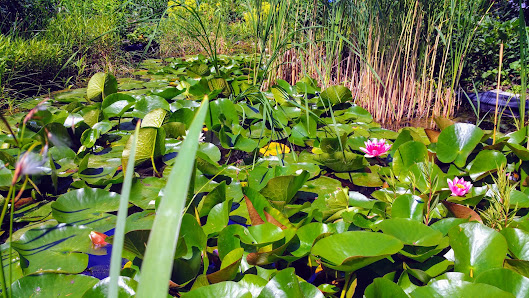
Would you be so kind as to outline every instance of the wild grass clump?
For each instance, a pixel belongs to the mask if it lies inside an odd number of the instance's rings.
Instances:
[[[218,54],[230,54],[247,53],[251,51],[251,45],[252,33],[247,22],[245,12],[247,9],[244,0],[238,0],[229,2],[216,0],[208,1],[200,1],[189,0],[185,1],[169,1],[167,4],[167,13],[160,23],[159,34],[155,37],[160,46],[159,50],[161,57],[172,57],[198,54],[207,52],[200,43],[196,41],[196,37],[203,38],[204,33],[212,40],[216,40]],[[197,33],[193,28],[200,28],[201,33]]]
[[[68,57],[69,52],[59,45],[44,39],[40,40],[36,39],[32,39],[28,40],[20,37],[12,37],[0,35],[0,83],[3,87],[0,91],[0,96],[7,93],[11,96],[22,94],[27,91],[36,88],[40,85],[50,85],[49,79],[55,76]],[[42,78],[49,78],[43,81]]]
[[[85,78],[98,71],[110,71],[116,73],[125,73],[130,71],[132,57],[122,49],[130,32],[139,32],[138,38],[130,38],[136,43],[141,37],[143,28],[151,28],[150,24],[163,14],[166,8],[166,2],[158,0],[136,0],[132,1],[114,0],[77,1],[69,0],[34,0],[22,2],[17,0],[7,4],[0,4],[0,10],[3,17],[0,28],[3,33],[0,37],[0,87],[0,98],[1,104],[15,101],[23,96],[32,95],[75,85],[80,86],[85,85]],[[40,18],[40,21],[32,21],[32,18]]]

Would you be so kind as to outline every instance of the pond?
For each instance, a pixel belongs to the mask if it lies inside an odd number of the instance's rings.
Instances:
[[[351,91],[341,85],[320,88],[309,78],[292,85],[282,80],[265,92],[250,83],[255,73],[243,56],[219,56],[221,76],[212,72],[211,60],[203,57],[145,60],[133,78],[117,78],[102,72],[91,78],[87,88],[54,93],[50,98],[27,101],[21,113],[2,117],[0,140],[0,196],[3,200],[2,286],[16,298],[34,295],[80,297],[105,296],[111,283],[108,277],[111,251],[123,247],[118,287],[122,296],[134,296],[148,280],[154,291],[186,297],[251,297],[280,296],[284,297],[467,296],[492,297],[522,295],[521,289],[529,286],[528,265],[529,209],[527,127],[516,128],[507,121],[497,130],[485,122],[476,127],[477,118],[457,121],[437,118],[434,128],[426,124],[390,130],[373,121],[371,113],[353,103]],[[152,252],[170,256],[159,263],[149,263]],[[122,199],[127,205],[118,212]]]

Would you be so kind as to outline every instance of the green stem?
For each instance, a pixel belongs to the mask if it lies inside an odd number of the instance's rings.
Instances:
[[[12,196],[13,198],[11,204],[10,219],[9,240],[9,248],[8,252],[9,264],[9,284],[11,285],[12,280],[11,279],[13,275],[12,274],[12,259],[11,254],[12,256],[13,226],[14,213],[15,207],[15,203],[22,195],[29,179],[30,178],[26,175],[25,179],[21,188],[17,196],[15,197],[13,192]],[[11,293],[9,295],[11,298]]]
[[[0,280],[2,283],[2,296],[5,298],[7,297],[7,290],[6,281],[4,273],[3,258],[0,250]],[[14,188],[14,183],[10,188],[7,196],[4,202],[4,206],[2,210],[2,214],[0,216],[0,226],[3,222],[3,221],[7,208],[9,200],[13,192]]]

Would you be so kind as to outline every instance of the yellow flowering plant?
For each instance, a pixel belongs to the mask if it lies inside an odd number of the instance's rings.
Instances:
[[[264,147],[260,148],[259,152],[265,156],[268,156],[273,155],[271,156],[276,156],[280,154],[289,153],[291,149],[287,146],[283,144],[275,142],[271,142],[271,143]]]

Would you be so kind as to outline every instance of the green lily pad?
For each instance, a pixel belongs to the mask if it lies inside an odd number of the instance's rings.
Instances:
[[[393,170],[396,176],[402,179],[407,177],[411,166],[426,160],[428,156],[428,151],[425,145],[420,142],[411,141],[404,144],[402,144],[396,152],[393,161]]]
[[[413,195],[409,194],[405,194],[398,197],[393,203],[391,212],[392,218],[406,218],[415,220],[421,222],[423,221],[423,211],[425,203],[420,197]]]
[[[448,163],[453,162],[456,166],[461,167],[465,166],[467,158],[474,149],[479,143],[484,134],[482,130],[475,125],[462,123],[457,123],[442,130],[441,134],[439,136],[437,146],[437,156],[441,162]]]
[[[346,151],[344,152],[336,152],[332,154],[325,153],[315,156],[314,160],[322,164],[327,167],[336,172],[349,172],[364,168],[367,164],[364,156],[350,152]]]
[[[386,278],[376,278],[366,289],[364,294],[366,298],[387,297],[394,297],[403,298],[408,297],[401,287],[396,284],[390,280]]]
[[[209,282],[213,284],[224,281],[231,280],[235,277],[239,270],[239,267],[243,256],[244,250],[243,248],[238,248],[227,254],[222,260],[220,270],[213,273],[207,275]]]
[[[476,283],[481,283],[491,285],[496,287],[507,292],[511,293],[517,297],[529,297],[529,278],[523,276],[515,272],[508,269],[502,268],[497,268],[495,269],[487,270],[479,275],[475,280]]]
[[[102,189],[88,188],[84,188],[71,191],[62,195],[51,205],[53,217],[60,222],[67,223],[71,223],[87,225],[93,229],[97,229],[105,231],[111,228],[115,220],[115,216],[106,212],[117,211],[119,204],[119,194],[113,192],[109,192]]]
[[[198,288],[186,293],[181,296],[182,298],[203,297],[223,297],[246,298],[252,298],[252,295],[244,286],[232,281],[227,281],[218,283],[211,285]]]
[[[279,210],[283,209],[285,204],[289,204],[294,196],[307,180],[309,177],[309,173],[306,171],[302,171],[301,175],[293,176],[283,176],[277,177],[270,179],[265,187],[261,190],[261,194],[265,197],[269,199],[271,204]]]
[[[503,236],[504,236],[507,241],[508,246],[509,250],[517,259],[529,261],[529,232],[520,229],[514,228],[507,228],[500,231]]]
[[[294,268],[288,268],[278,272],[267,284],[262,290],[258,297],[261,298],[289,297],[305,297],[302,292],[297,277],[295,273]]]
[[[418,221],[407,218],[394,218],[390,219],[386,219],[376,225],[385,233],[393,236],[400,240],[406,245],[423,246],[433,246],[438,245],[443,237],[442,233],[431,228]]]
[[[455,261],[454,268],[456,271],[464,273],[471,277],[475,277],[486,270],[503,267],[503,263],[507,253],[507,242],[503,236],[498,232],[479,223],[475,222],[468,222],[452,228],[449,232],[450,244],[454,252]]]
[[[498,151],[492,150],[484,150],[479,152],[475,159],[472,162],[469,172],[471,179],[475,181],[482,179],[490,173],[495,171],[503,165],[507,165],[507,160],[504,154]]]
[[[86,91],[87,97],[89,101],[102,101],[105,97],[109,95],[117,92],[117,88],[118,86],[116,78],[112,74],[106,73],[101,73],[101,72],[93,75],[89,81]]]
[[[320,95],[320,97],[326,102],[331,102],[329,103],[334,104],[343,103],[352,100],[352,92],[346,87],[342,85],[336,85],[326,88]]]
[[[137,146],[137,150],[135,158],[135,163],[136,165],[147,160],[152,160],[157,157],[163,155],[165,150],[165,132],[163,128],[157,128],[150,127],[146,128],[140,128],[138,136]],[[128,141],[126,146],[124,150],[123,149],[122,162],[123,170],[125,171],[128,160],[130,153],[130,149],[132,145],[133,138],[131,137]]]
[[[166,186],[166,180],[161,178],[151,177],[147,177],[143,179],[134,180],[133,184],[131,189],[130,202],[139,207],[143,209],[155,209],[155,202],[158,197],[161,197],[161,190]]]
[[[427,286],[418,288],[411,292],[411,297],[433,297],[437,298],[452,297],[488,297],[492,298],[501,297],[510,298],[515,297],[511,294],[499,289],[496,287],[480,283],[473,283],[462,281],[439,280],[432,283]]]
[[[137,281],[128,277],[124,276],[119,276],[118,287],[118,297],[135,297],[135,293],[138,283]],[[100,298],[108,297],[108,292],[110,280],[110,276],[96,283],[93,287],[86,291],[82,297],[88,298],[97,297],[102,297]]]
[[[25,276],[12,284],[10,294],[14,297],[69,297],[78,298],[83,297],[84,293],[97,283],[100,281],[96,278],[84,275],[69,275],[63,274],[45,273],[45,274]]]
[[[131,116],[142,118],[150,112],[156,109],[163,109],[169,112],[170,107],[169,103],[162,97],[154,95],[149,95],[145,96],[141,96],[134,106],[134,109]]]
[[[131,96],[126,94],[119,93],[115,93],[106,97],[103,101],[101,107],[103,114],[106,118],[115,117],[120,117],[129,109],[135,104],[136,100]]]
[[[403,242],[392,236],[378,233],[363,231],[353,231],[351,232],[346,232],[329,236],[318,241],[312,248],[312,254],[320,257],[325,266],[337,270],[346,271],[350,272],[366,266],[379,260],[396,253],[403,248]]]
[[[92,230],[85,226],[79,226],[68,224],[61,224],[57,225],[44,225],[28,231],[21,235],[19,240],[13,242],[13,248],[20,254],[21,260],[21,266],[25,275],[33,273],[38,273],[48,271],[59,271],[67,273],[79,273],[85,270],[88,264],[88,255],[81,252],[93,252],[92,245],[89,235]]]

